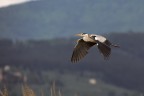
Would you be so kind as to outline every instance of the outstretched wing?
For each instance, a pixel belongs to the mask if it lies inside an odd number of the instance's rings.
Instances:
[[[102,54],[104,57],[104,59],[108,59],[111,53],[111,48],[105,44],[98,41],[97,44],[97,46],[99,50]]]
[[[79,39],[77,42],[77,43],[72,54],[71,61],[72,62],[74,63],[78,61],[84,57],[88,52],[89,48],[96,44],[97,43],[90,42],[86,42],[82,39]]]

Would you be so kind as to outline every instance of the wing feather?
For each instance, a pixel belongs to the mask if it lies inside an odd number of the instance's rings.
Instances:
[[[111,48],[105,44],[100,42],[98,42],[97,45],[99,50],[102,54],[104,57],[104,59],[108,59],[111,53]]]
[[[72,54],[71,61],[72,62],[74,63],[79,61],[81,59],[85,57],[85,55],[87,55],[89,48],[96,44],[97,43],[90,42],[86,42],[82,39],[79,39],[77,42],[77,43]]]

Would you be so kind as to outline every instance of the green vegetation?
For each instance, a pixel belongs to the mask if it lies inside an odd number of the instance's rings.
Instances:
[[[24,39],[31,39],[29,38],[37,39],[50,38],[69,36],[82,31],[85,32],[101,34],[103,33],[114,32],[138,31],[140,32],[144,30],[144,23],[143,19],[144,15],[143,8],[144,10],[144,1],[140,0],[136,1],[137,0],[126,0],[128,1],[121,0],[123,1],[117,0],[82,0],[76,1],[78,0],[63,0],[59,1],[47,0],[39,0],[36,2],[32,2],[6,8],[1,8],[0,11],[0,37],[3,38]]]
[[[144,44],[144,32],[139,33],[136,31],[143,31],[144,25],[142,18],[144,17],[143,8],[144,1],[140,0],[114,0],[63,0],[59,1],[49,0],[40,0],[40,1],[28,3],[23,4],[0,9],[0,90],[1,88],[0,95],[3,96],[51,96],[64,96],[133,96],[143,96],[144,90]],[[98,50],[94,47],[90,50],[91,52],[82,60],[76,64],[72,64],[70,61],[71,55],[75,44],[74,38],[60,38],[72,35],[81,31],[106,35],[113,43],[120,45],[120,48],[118,49],[113,48],[112,51],[110,60],[104,61]],[[130,31],[126,33],[120,33],[126,31]],[[112,32],[114,33],[109,33],[103,34],[106,32]],[[49,39],[54,38],[56,39]]]
[[[46,90],[50,90],[50,87],[53,81],[55,81],[57,86],[61,90],[64,95],[69,95],[73,96],[75,93],[86,96],[88,95],[95,96],[96,94],[100,96],[139,96],[144,90],[144,77],[143,67],[144,69],[143,58],[144,57],[143,53],[144,45],[143,47],[144,37],[144,33],[136,33],[130,32],[128,33],[112,33],[106,36],[113,42],[120,45],[120,48],[118,49],[113,48],[111,57],[109,61],[104,61],[103,58],[95,47],[92,48],[90,53],[82,60],[77,64],[71,64],[70,60],[72,52],[75,42],[73,38],[69,39],[59,38],[61,39],[45,40],[36,40],[18,41],[14,41],[6,39],[0,39],[0,59],[1,57],[0,64],[0,86],[6,85],[10,92],[11,96],[20,96],[17,94],[21,94],[20,91],[16,92],[16,90],[20,89],[21,84],[25,82],[36,90],[36,94],[40,94],[41,87],[44,91],[44,94],[51,94]],[[89,79],[96,79],[96,85],[89,84]]]
[[[97,95],[102,96],[138,96],[142,93],[135,91],[130,90],[123,88],[117,87],[113,85],[107,84],[95,76],[97,75],[96,73],[86,72],[81,76],[81,72],[73,72],[67,71],[61,74],[56,70],[51,70],[47,71],[42,71],[42,78],[38,78],[41,79],[45,79],[44,83],[39,85],[37,81],[36,84],[28,84],[32,87],[30,88],[26,83],[27,82],[26,80],[24,85],[19,83],[13,84],[10,87],[9,83],[8,86],[7,84],[8,90],[5,85],[4,89],[1,92],[1,94],[7,94],[5,95],[1,95],[4,96],[25,96],[59,96],[63,95],[70,96],[76,96],[74,95],[81,96],[89,96],[87,95],[93,96]],[[27,78],[30,80],[33,78],[35,78],[36,79],[32,79],[35,80],[37,79],[33,76],[37,73],[33,74],[31,74],[31,76]],[[90,79],[94,79],[97,81],[94,84],[89,82]],[[28,74],[30,74],[29,72]],[[92,74],[94,75],[91,75]]]

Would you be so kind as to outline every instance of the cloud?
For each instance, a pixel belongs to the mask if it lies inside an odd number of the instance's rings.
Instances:
[[[36,1],[34,0],[0,0],[0,8],[5,7],[11,6],[12,5],[24,3],[32,1]]]

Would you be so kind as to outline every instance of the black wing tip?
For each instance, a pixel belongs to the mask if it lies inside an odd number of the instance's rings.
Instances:
[[[101,54],[104,58],[104,60],[109,60],[109,57],[111,53],[111,48],[108,46],[100,42],[98,42],[98,46],[97,46]]]
[[[71,59],[71,63],[73,63],[73,64],[78,62],[78,60],[75,60]]]

